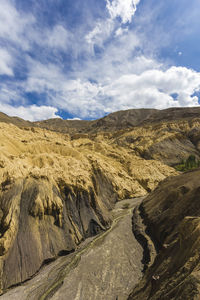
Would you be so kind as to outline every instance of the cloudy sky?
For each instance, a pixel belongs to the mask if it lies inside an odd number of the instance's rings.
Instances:
[[[73,0],[0,0],[0,111],[10,115],[15,115],[33,121],[59,116],[65,118],[95,119],[114,111],[135,108],[161,108],[199,105],[200,87],[200,0],[194,0]]]

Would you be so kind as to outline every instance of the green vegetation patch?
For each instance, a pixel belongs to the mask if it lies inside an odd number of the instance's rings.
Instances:
[[[197,160],[195,156],[194,155],[190,155],[185,161],[183,159],[180,164],[176,165],[175,168],[177,171],[181,171],[182,172],[198,168],[199,166],[200,168],[200,160]]]

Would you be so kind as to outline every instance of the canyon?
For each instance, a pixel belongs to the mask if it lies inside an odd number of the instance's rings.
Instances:
[[[95,121],[88,121],[53,119],[34,123],[0,114],[0,289],[3,299],[12,299],[16,296],[20,299],[67,299],[93,299],[121,300],[126,299],[198,299],[199,291],[198,278],[199,256],[198,252],[199,184],[200,170],[194,170],[181,174],[174,167],[191,154],[200,160],[200,108],[175,108],[161,111],[144,109],[117,112]]]

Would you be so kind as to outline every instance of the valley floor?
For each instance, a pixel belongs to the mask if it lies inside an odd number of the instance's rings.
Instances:
[[[26,299],[50,299],[86,300],[116,300],[128,299],[127,298],[131,290],[141,277],[143,266],[141,262],[143,253],[143,250],[134,237],[132,230],[132,223],[131,221],[133,208],[141,201],[140,197],[135,199],[125,200],[118,203],[113,211],[113,215],[114,219],[112,227],[107,231],[93,238],[85,240],[77,251],[67,256],[60,258],[48,265],[44,266],[38,274],[33,278],[20,286],[11,289],[5,294],[0,297],[2,300],[17,299],[25,300]],[[126,210],[122,208],[125,203],[130,205]]]
[[[20,286],[11,289],[5,294],[0,297],[2,300],[17,299],[23,300],[27,299],[31,300],[42,299],[49,299],[60,300],[64,299],[73,300],[122,300],[127,298],[133,287],[142,276],[142,271],[143,267],[142,263],[143,249],[134,237],[132,230],[132,212],[134,207],[141,202],[141,198],[134,198],[136,199],[125,200],[117,203],[113,213],[113,225],[108,231],[104,232],[97,236],[89,239],[82,243],[77,251],[67,256],[60,257],[55,261],[43,267],[37,275],[30,280]],[[129,203],[129,208],[124,209],[123,205]]]

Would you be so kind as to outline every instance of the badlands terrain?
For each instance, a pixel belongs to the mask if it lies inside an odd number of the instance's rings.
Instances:
[[[191,155],[195,156],[196,160],[200,160],[200,108],[174,108],[161,111],[150,109],[131,110],[117,112],[95,121],[75,121],[56,119],[32,123],[21,119],[0,114],[0,290],[2,299],[49,299],[90,300],[155,299],[199,299],[200,261],[199,253],[200,183],[199,169],[180,174],[174,167]]]

